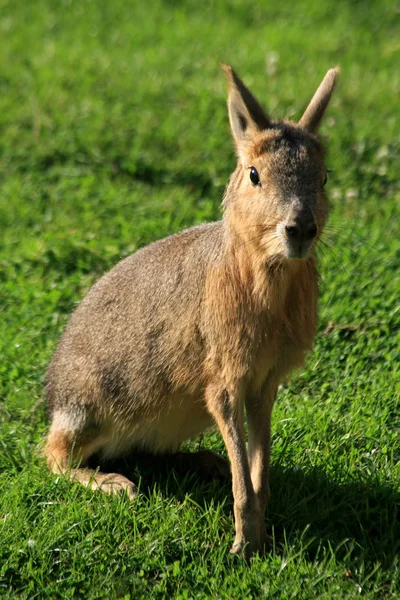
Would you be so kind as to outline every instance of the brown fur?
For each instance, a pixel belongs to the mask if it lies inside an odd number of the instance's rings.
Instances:
[[[50,470],[65,472],[78,481],[111,492],[125,488],[132,497],[135,486],[121,475],[96,473],[85,468],[69,468],[80,461],[82,466],[95,451],[114,457],[136,449],[154,452],[177,452],[182,442],[216,423],[225,442],[232,470],[236,537],[232,552],[245,551],[248,557],[265,544],[264,512],[269,493],[268,479],[271,413],[280,379],[303,362],[305,352],[311,348],[317,322],[317,269],[313,249],[326,221],[327,205],[323,189],[325,170],[322,148],[313,130],[329,100],[337,72],[329,71],[330,87],[323,83],[306,111],[303,125],[311,124],[308,130],[292,122],[271,122],[231,68],[225,67],[230,85],[229,114],[239,162],[224,196],[224,216],[222,221],[193,228],[147,246],[114,267],[91,290],[75,311],[62,337],[48,371],[46,392],[52,421],[45,450]],[[253,185],[249,178],[251,166],[258,170],[261,185]],[[249,447],[247,451],[244,433],[245,410],[249,429]]]

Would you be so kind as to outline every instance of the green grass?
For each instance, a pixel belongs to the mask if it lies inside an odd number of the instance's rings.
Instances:
[[[400,340],[399,281],[400,11],[395,1],[341,0],[285,2],[166,1],[77,0],[0,0],[0,229],[0,598],[296,598],[400,598],[400,467],[399,354]],[[93,282],[119,259],[151,241],[191,225],[219,218],[221,197],[234,162],[225,104],[226,89],[219,61],[231,62],[273,115],[297,118],[327,69],[339,63],[343,74],[322,129],[329,151],[331,218],[321,255],[320,331],[306,367],[282,387],[273,418],[272,495],[265,522],[275,538],[273,552],[248,564],[228,553],[234,534],[230,485],[139,463],[134,470],[142,495],[132,504],[124,497],[106,497],[48,474],[38,452],[46,430],[43,377],[68,315]],[[210,432],[201,444],[223,451],[219,435]]]

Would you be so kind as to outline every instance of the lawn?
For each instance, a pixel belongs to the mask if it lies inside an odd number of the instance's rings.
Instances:
[[[262,598],[308,600],[315,598],[400,598],[400,412],[399,408],[400,288],[400,113],[400,6],[390,0],[300,0],[295,3],[234,0],[175,1],[69,0],[0,0],[0,357],[0,598],[101,598],[126,600],[140,598]],[[228,553],[234,534],[230,484],[174,470],[168,465],[142,461],[130,466],[141,493],[137,499],[103,496],[48,473],[39,452],[47,427],[43,389],[44,373],[69,315],[95,280],[119,260],[145,244],[192,225],[219,218],[223,190],[235,163],[226,110],[226,84],[219,62],[231,63],[273,116],[298,118],[328,68],[340,64],[342,77],[321,130],[328,149],[330,220],[319,254],[321,277],[319,332],[306,366],[283,384],[273,417],[272,496],[265,519],[274,542],[272,552],[248,563]],[[218,433],[212,432],[187,445],[225,451]]]

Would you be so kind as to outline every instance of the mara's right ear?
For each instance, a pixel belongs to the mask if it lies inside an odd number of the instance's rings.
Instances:
[[[243,143],[247,141],[251,135],[257,132],[268,128],[270,121],[255,98],[230,66],[222,64],[222,67],[228,79],[229,84],[228,103],[228,107],[230,124],[234,140],[239,154]]]

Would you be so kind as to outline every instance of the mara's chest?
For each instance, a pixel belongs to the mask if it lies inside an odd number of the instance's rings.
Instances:
[[[227,381],[246,381],[251,388],[260,388],[270,373],[275,372],[279,380],[293,368],[302,365],[306,351],[311,348],[317,325],[317,276],[314,261],[306,264],[283,269],[276,274],[263,274],[258,285],[251,280],[247,283],[235,281],[230,277],[222,277],[209,288],[209,301],[207,305],[205,335],[208,342],[208,350],[205,363],[215,375],[220,376]]]
[[[283,333],[278,336],[266,336],[255,351],[253,360],[250,368],[248,381],[252,390],[256,391],[261,389],[267,378],[272,375],[279,381],[285,377],[293,368],[300,367],[304,363],[305,355],[311,344],[306,346],[302,343],[289,337]]]
[[[272,373],[279,381],[294,368],[302,366],[307,351],[311,349],[317,328],[317,311],[316,294],[312,288],[308,290],[300,290],[302,294],[295,294],[296,290],[292,290],[292,295],[287,295],[285,302],[275,314],[268,314],[264,319],[260,319],[260,327],[255,338],[253,358],[250,373],[250,384],[252,389],[260,389],[267,377]]]

